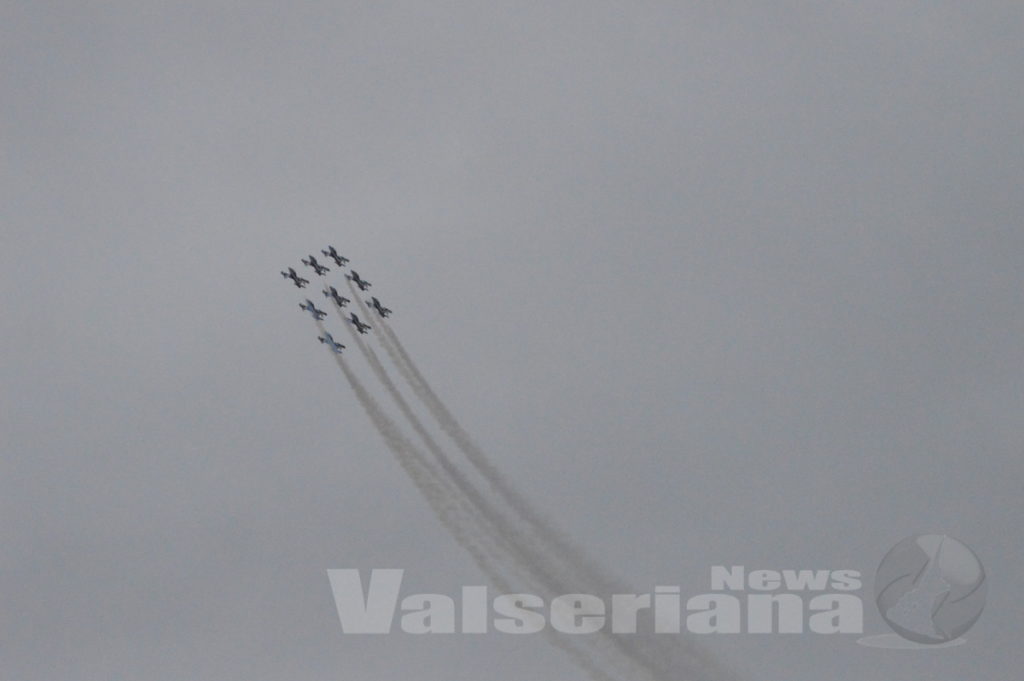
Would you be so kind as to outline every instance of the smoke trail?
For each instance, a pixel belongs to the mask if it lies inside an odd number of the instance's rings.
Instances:
[[[524,560],[535,586],[538,578],[551,589],[553,595],[559,595],[569,589],[568,579],[564,574],[567,570],[551,563],[550,554],[533,546],[530,538],[518,524],[504,515],[501,510],[491,503],[461,471],[428,431],[399,390],[376,354],[350,326],[353,339],[368,362],[375,375],[385,388],[406,419],[423,442],[452,484],[466,502],[492,529],[491,534],[508,549],[516,553],[522,566]],[[339,315],[344,314],[335,303],[335,308]],[[364,313],[369,316],[370,312],[361,306]],[[349,282],[353,295],[357,295]],[[564,573],[560,578],[558,572]]]
[[[370,365],[375,375],[385,387],[396,404],[448,476],[450,481],[471,510],[479,514],[492,529],[482,529],[499,544],[496,549],[507,553],[499,563],[527,578],[527,583],[532,590],[540,591],[549,603],[555,596],[573,591],[571,584],[572,573],[553,565],[543,547],[535,547],[516,524],[502,515],[501,511],[487,501],[471,482],[467,480],[429,433],[389,376],[376,354],[349,325],[350,335]],[[620,641],[605,631],[595,635],[606,644],[601,647],[598,638],[581,640],[577,642],[589,646],[598,644],[597,654],[613,657],[607,663],[625,667],[629,678],[641,674],[646,677],[650,672],[645,661],[637,659],[622,660],[621,653],[634,658]],[[556,646],[568,651],[566,642],[555,638]],[[335,310],[341,318],[344,314],[340,307],[335,304]],[[364,315],[370,316],[368,310],[363,309]],[[611,648],[619,648],[619,655]]]
[[[433,390],[387,323],[378,317],[374,326],[375,334],[400,372],[439,424],[493,489],[530,527],[547,549],[537,549],[524,542],[522,531],[512,526],[485,502],[469,483],[471,502],[513,538],[513,548],[550,593],[563,593],[572,589],[562,575],[567,574],[575,578],[577,587],[583,584],[590,593],[629,593],[628,589],[615,583],[587,556],[551,527],[505,479],[463,428]],[[715,678],[724,679],[734,677],[707,653],[692,642],[678,639],[673,641],[645,632],[623,637],[602,632],[613,646],[658,679],[688,678],[705,679]],[[365,317],[372,316],[350,281],[348,286]],[[371,364],[376,364],[375,372],[387,384],[393,385],[374,354]],[[466,494],[467,483],[456,484]],[[560,557],[564,565],[551,562]],[[451,472],[451,466],[444,466],[446,472]],[[413,414],[411,420],[419,422]]]
[[[451,497],[441,490],[440,476],[401,432],[399,428],[380,407],[347,365],[340,355],[330,351],[370,419],[407,474],[426,499],[438,518],[459,544],[469,552],[473,560],[496,588],[505,593],[515,592],[512,585],[501,572],[500,562],[489,556],[479,540],[473,540],[472,531],[465,527],[465,519],[461,520],[454,515],[454,508],[447,502]],[[550,640],[567,654],[596,681],[616,681],[583,652],[551,631],[544,630]],[[369,350],[353,330],[353,338],[365,353]],[[323,324],[318,320],[317,325],[322,335],[327,332]],[[335,306],[340,316],[342,311]]]
[[[383,410],[347,365],[340,355],[329,350],[367,415],[403,469],[423,496],[443,526],[449,530],[458,543],[466,549],[485,573],[494,579],[503,581],[496,567],[472,539],[468,530],[457,519],[450,495],[445,492],[439,475],[402,433],[400,429]],[[327,333],[323,324],[319,319],[316,323],[321,335]]]
[[[370,366],[375,376],[385,388],[394,403],[440,467],[446,482],[451,485],[453,498],[468,511],[476,514],[498,532],[489,531],[484,526],[479,528],[492,542],[505,543],[507,548],[507,540],[503,533],[517,533],[516,528],[508,525],[500,516],[496,515],[479,493],[454,465],[449,458],[423,424],[393,381],[373,349],[366,344],[356,330],[349,326],[352,339]],[[334,303],[335,310],[344,322],[344,313],[338,305]]]
[[[536,548],[521,525],[505,517],[499,509],[488,501],[474,485],[464,476],[425,428],[393,382],[374,351],[365,344],[360,337],[353,332],[353,338],[368,361],[375,374],[385,387],[407,419],[458,490],[498,533],[499,538],[517,552],[521,560],[526,561],[535,578],[539,578],[556,595],[571,589],[568,580],[576,576],[579,568],[569,557],[565,564],[560,566],[552,562],[552,555],[558,556],[563,547],[555,543],[554,552]],[[364,315],[369,319],[372,315],[349,280],[349,289]],[[392,359],[405,379],[412,384],[415,379],[402,370],[407,366],[392,354]],[[386,350],[393,350],[385,338],[382,343]],[[378,318],[373,328],[377,329],[383,320]],[[336,311],[342,316],[342,310],[335,304]],[[513,505],[512,512],[519,512]],[[612,593],[612,589],[604,589],[608,593]]]
[[[497,529],[514,533],[516,528],[507,526],[488,509],[486,501],[482,499],[477,491],[454,465],[423,424],[395,384],[372,348],[367,345],[351,324],[345,319],[343,310],[332,300],[336,313],[349,330],[352,339],[368,362],[375,376],[385,388],[389,395],[442,470],[444,475],[439,472],[438,476],[451,487],[452,499],[471,514],[477,514]],[[499,534],[495,541],[495,534],[482,526],[478,528],[492,543],[504,541],[504,537]]]
[[[576,572],[585,573],[587,583],[604,593],[620,593],[627,589],[608,575],[588,556],[557,530],[531,506],[529,502],[510,484],[463,427],[432,388],[387,322],[381,318],[374,328],[381,343],[410,385],[441,427],[498,496],[544,541]],[[365,303],[360,306],[365,310]]]
[[[424,497],[442,524],[471,556],[474,561],[496,588],[504,592],[514,591],[511,584],[502,574],[499,567],[474,540],[462,521],[453,515],[453,509],[448,501],[451,497],[442,491],[438,475],[405,437],[398,427],[382,409],[339,355],[331,351],[333,357],[371,421],[404,470]],[[594,664],[583,652],[569,646],[566,642],[553,639],[554,643],[565,651],[596,681],[616,681]],[[318,319],[316,323],[321,334],[327,333],[324,325]]]
[[[458,490],[475,510],[484,517],[497,533],[498,538],[512,555],[501,563],[507,567],[518,568],[516,572],[525,573],[532,589],[543,590],[545,598],[550,601],[556,596],[572,590],[569,585],[571,574],[560,576],[558,566],[552,564],[544,549],[531,546],[516,525],[502,516],[500,511],[491,505],[454,465],[422,424],[393,382],[374,352],[350,326],[351,336],[370,364],[374,372],[440,464]],[[611,656],[609,664],[625,668],[626,678],[635,678],[639,675],[653,679],[643,659],[622,659],[622,653],[635,658],[624,646],[623,642],[602,631],[599,639],[578,641],[579,643],[598,646],[597,653],[605,657]],[[557,637],[552,641],[578,659],[578,654]],[[358,302],[362,303],[350,281],[349,289]],[[359,306],[368,319],[371,315],[363,304]],[[342,309],[335,304],[335,311],[343,318]]]

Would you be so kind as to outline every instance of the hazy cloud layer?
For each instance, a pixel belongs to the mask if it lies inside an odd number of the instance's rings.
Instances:
[[[22,680],[582,679],[578,671],[540,637],[344,637],[324,573],[330,567],[405,567],[410,591],[450,592],[484,578],[427,510],[368,422],[278,270],[332,242],[373,285],[425,375],[513,483],[615,574],[643,591],[668,582],[694,594],[707,590],[709,566],[874,568],[887,548],[908,534],[945,531],[973,546],[990,572],[990,604],[965,645],[930,654],[871,652],[846,637],[719,637],[708,643],[748,680],[1004,681],[1023,667],[1024,618],[1015,600],[1024,550],[1022,375],[1024,324],[1024,117],[1020,2],[888,2],[851,3],[266,3],[10,2],[0,12],[0,91],[3,95],[0,279],[5,291],[0,512],[0,677]],[[886,631],[869,602],[867,628]]]

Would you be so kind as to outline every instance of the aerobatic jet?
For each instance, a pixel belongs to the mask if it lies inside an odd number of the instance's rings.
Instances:
[[[342,350],[345,346],[339,342],[335,341],[330,333],[325,332],[324,336],[317,338],[323,344],[327,344],[334,353],[341,354]]]
[[[316,308],[314,303],[310,300],[306,299],[305,303],[300,303],[299,307],[304,310],[309,312],[317,320],[323,320],[326,316],[326,312],[323,311]]]
[[[281,275],[287,279],[291,279],[297,288],[304,288],[309,282],[308,280],[298,276],[293,268],[289,267],[287,272],[282,271]]]
[[[310,255],[308,259],[304,259],[300,262],[314,269],[318,275],[322,276],[329,271],[329,268],[319,264],[314,256]]]
[[[338,267],[342,267],[349,262],[349,259],[338,254],[334,246],[329,246],[327,250],[321,250],[321,254],[334,260]]]
[[[371,328],[370,325],[361,322],[355,313],[350,313],[349,321],[354,325],[360,334],[366,334],[369,329]]]
[[[380,316],[386,318],[393,312],[389,309],[384,307],[376,297],[372,297],[370,301],[367,301],[369,305],[375,309]]]
[[[323,290],[324,296],[330,298],[340,307],[346,306],[350,301],[350,299],[340,295],[336,288],[331,285]]]
[[[365,291],[370,288],[371,284],[361,278],[355,270],[352,270],[351,273],[346,275],[346,279],[347,278],[352,281],[358,286],[360,290]]]

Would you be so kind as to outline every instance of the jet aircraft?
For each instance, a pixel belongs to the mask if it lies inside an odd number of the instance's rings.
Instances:
[[[300,262],[314,269],[317,274],[321,276],[325,275],[325,273],[329,271],[329,268],[319,264],[314,256],[310,255],[308,259],[304,259]]]
[[[338,254],[334,246],[329,246],[327,250],[321,250],[321,252],[324,256],[332,258],[338,267],[344,267],[349,261],[349,259]]]
[[[293,268],[289,267],[287,272],[282,271],[281,275],[287,279],[291,279],[297,288],[304,288],[309,282],[308,280],[298,276]]]
[[[350,313],[349,321],[356,327],[357,331],[361,334],[366,334],[371,327],[367,324],[360,321],[358,317],[355,313]]]
[[[367,301],[370,306],[374,308],[381,317],[385,318],[389,316],[392,312],[391,310],[383,306],[380,302],[376,297],[371,297],[371,301]]]
[[[324,336],[321,336],[317,339],[323,344],[327,344],[334,353],[341,354],[342,350],[345,346],[339,342],[335,341],[330,333],[325,332]]]
[[[346,275],[346,279],[347,278],[352,281],[358,286],[360,290],[365,291],[370,288],[371,284],[361,278],[355,270],[352,270],[351,273]]]
[[[329,286],[323,290],[324,296],[331,299],[340,307],[346,306],[351,300],[341,295],[334,286]]]
[[[299,307],[304,310],[309,312],[317,320],[323,320],[326,316],[326,312],[323,311],[316,308],[314,303],[311,300],[307,299],[304,303],[300,303]]]

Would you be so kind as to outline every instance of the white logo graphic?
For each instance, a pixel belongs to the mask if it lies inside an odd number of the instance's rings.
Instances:
[[[964,642],[961,637],[979,618],[984,607],[987,588],[985,571],[979,559],[964,543],[945,535],[930,534],[908,537],[892,548],[881,561],[875,577],[875,597],[879,612],[889,625],[903,640],[891,635],[869,637],[859,642],[878,647],[909,647],[956,645]]]

